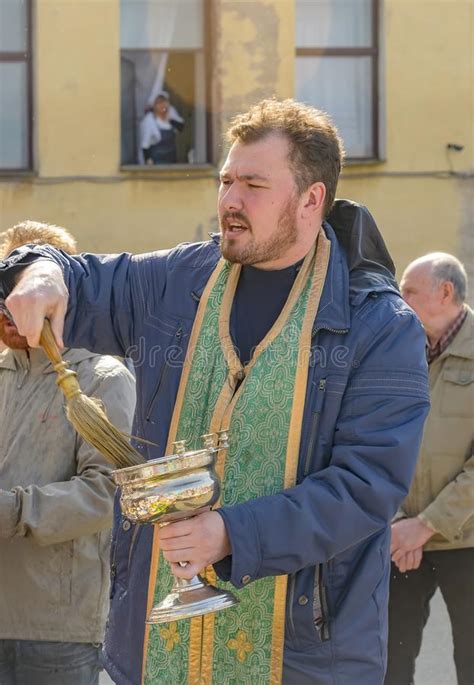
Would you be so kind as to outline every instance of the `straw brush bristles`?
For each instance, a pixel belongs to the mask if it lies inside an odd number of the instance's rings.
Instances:
[[[83,439],[94,447],[117,469],[124,468],[144,463],[145,459],[128,443],[128,437],[123,434],[110,422],[101,406],[101,402],[80,393],[67,401],[66,412],[67,417],[77,432]]]
[[[81,392],[76,373],[68,368],[67,364],[63,361],[50,327],[49,321],[45,320],[40,342],[58,375],[57,382],[66,398],[66,410],[67,418],[81,437],[99,451],[115,468],[119,469],[144,463],[146,459],[129,444],[128,437],[117,429],[108,419],[99,400],[88,397]]]

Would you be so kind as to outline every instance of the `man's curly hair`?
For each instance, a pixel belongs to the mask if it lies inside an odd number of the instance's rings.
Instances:
[[[77,253],[77,246],[76,241],[70,233],[65,228],[51,224],[37,222],[30,220],[26,220],[8,229],[4,232],[0,234],[0,258],[5,258],[15,249],[27,244],[43,245],[48,244],[67,253],[72,254]]]

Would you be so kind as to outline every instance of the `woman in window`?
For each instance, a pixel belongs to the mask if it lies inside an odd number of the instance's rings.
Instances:
[[[141,123],[141,146],[146,164],[169,164],[177,162],[176,136],[176,130],[181,131],[184,126],[184,121],[169,101],[169,94],[165,91],[161,91],[157,96],[153,104],[153,109],[146,114]]]

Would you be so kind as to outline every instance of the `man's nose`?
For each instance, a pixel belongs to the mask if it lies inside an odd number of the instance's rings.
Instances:
[[[235,182],[227,186],[223,186],[221,193],[220,204],[226,211],[241,210],[243,206],[243,200],[241,192],[237,184]]]

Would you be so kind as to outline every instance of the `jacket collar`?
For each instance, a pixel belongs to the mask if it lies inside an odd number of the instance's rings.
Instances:
[[[16,370],[16,366],[14,358],[11,350],[7,348],[0,353],[0,369]]]
[[[439,356],[442,358],[449,356],[455,356],[470,359],[474,359],[474,347],[472,343],[474,339],[474,312],[470,307],[466,305],[467,309],[467,316],[461,328],[453,340],[443,353]]]
[[[45,354],[41,349],[30,349],[28,354],[22,350],[15,350],[7,349],[0,353],[0,369],[6,369],[14,371],[25,370],[35,370],[36,372],[45,374],[54,373],[54,369]],[[67,348],[62,355],[64,360],[70,364],[75,365],[86,359],[96,356],[96,354],[84,349],[71,349]]]
[[[345,259],[332,227],[325,221],[323,225],[327,237],[331,244],[330,256],[326,278],[318,310],[313,327],[313,336],[319,329],[348,332],[350,325],[349,273]]]

